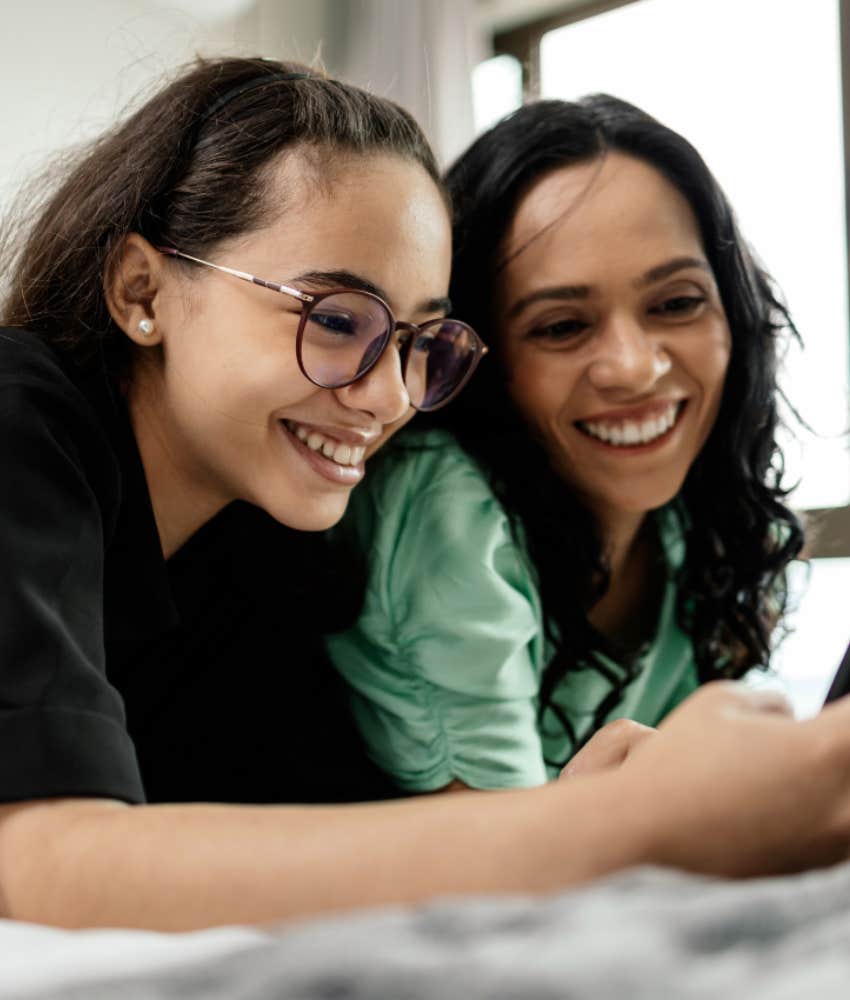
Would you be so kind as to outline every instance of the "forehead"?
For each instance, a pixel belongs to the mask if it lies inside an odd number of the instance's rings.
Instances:
[[[274,221],[259,235],[266,245],[266,251],[277,267],[293,274],[303,270],[351,270],[390,290],[398,282],[426,284],[429,294],[444,294],[448,282],[451,239],[448,209],[439,188],[419,163],[394,155],[341,155],[324,165],[317,154],[290,154],[271,175],[268,195]],[[274,213],[275,200],[280,206],[280,213]]]
[[[687,200],[662,174],[644,162],[618,153],[611,153],[602,158],[552,171],[539,180],[521,199],[503,245],[506,278],[527,276],[532,272],[556,272],[559,280],[597,282],[599,275],[620,265],[644,270],[675,255],[702,253],[702,243],[696,218]]]

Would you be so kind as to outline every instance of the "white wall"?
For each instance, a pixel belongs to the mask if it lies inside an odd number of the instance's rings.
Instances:
[[[54,149],[89,138],[107,126],[124,106],[147,86],[154,86],[169,70],[199,53],[225,52],[312,60],[323,39],[331,0],[28,0],[0,0],[0,125],[0,213],[6,211],[21,181],[40,166]]]

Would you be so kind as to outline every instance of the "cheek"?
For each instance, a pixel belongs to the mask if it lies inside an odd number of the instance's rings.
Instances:
[[[202,407],[211,419],[221,416],[251,424],[266,423],[270,412],[306,397],[316,388],[300,373],[292,344],[266,321],[238,325],[223,314],[214,322],[193,322],[178,330],[166,345],[164,370],[165,380],[170,392],[191,405]]]
[[[562,370],[554,358],[542,358],[538,355],[527,359],[522,363],[516,364],[508,374],[507,383],[509,394],[523,417],[530,425],[545,431],[566,418],[565,413],[570,401],[572,380],[569,373]]]
[[[696,371],[702,374],[702,378],[705,394],[714,415],[718,409],[722,396],[731,354],[731,339],[725,324],[723,329],[719,330],[709,339],[699,357],[695,359]]]
[[[198,349],[196,345],[184,342],[179,348],[167,354],[164,367],[164,380],[170,398],[183,409],[197,412],[201,422],[215,423],[219,418],[228,417],[245,421],[256,422],[250,402],[260,395],[262,386],[270,379],[259,371],[255,360],[244,356],[244,352],[230,352]]]

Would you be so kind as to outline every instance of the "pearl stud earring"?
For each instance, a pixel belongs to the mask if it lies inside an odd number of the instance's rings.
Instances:
[[[144,337],[149,337],[153,333],[154,327],[154,322],[146,317],[139,322],[138,327]]]

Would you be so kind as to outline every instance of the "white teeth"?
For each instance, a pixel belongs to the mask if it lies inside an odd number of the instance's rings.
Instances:
[[[579,421],[580,428],[593,437],[616,446],[630,446],[649,443],[666,433],[675,423],[679,407],[678,403],[671,403],[667,409],[659,416],[642,421],[623,420],[615,422],[597,421]]]
[[[327,437],[314,430],[309,431],[301,425],[291,422],[285,422],[288,429],[311,449],[320,453],[340,465],[351,466],[359,465],[363,460],[365,453],[365,446],[352,446]]]

